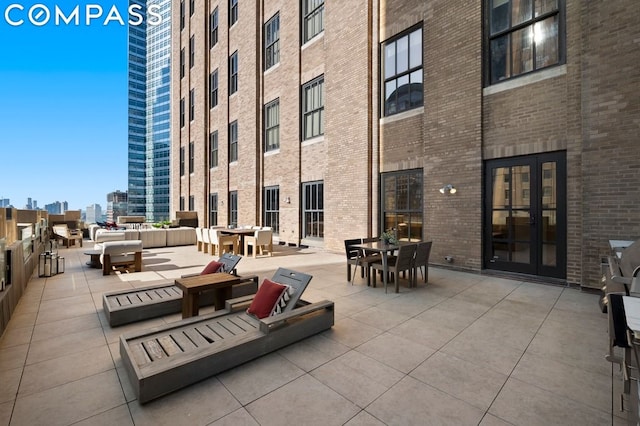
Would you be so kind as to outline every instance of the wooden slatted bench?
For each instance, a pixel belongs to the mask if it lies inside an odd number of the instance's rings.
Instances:
[[[248,296],[227,300],[225,309],[205,316],[188,318],[177,322],[142,331],[138,331],[120,336],[120,354],[134,390],[141,404],[164,395],[328,329],[334,325],[334,303],[329,301],[309,303],[299,299],[311,279],[310,275],[279,267],[271,281],[289,286],[289,298],[281,313],[260,319],[246,313],[254,296]]]
[[[184,387],[328,329],[334,325],[334,303],[329,301],[310,303],[300,300],[296,308],[290,311],[259,320],[244,312],[251,300],[251,296],[228,300],[226,309],[203,317],[195,317],[140,332],[135,332],[120,336],[120,353],[131,383],[140,403],[145,403],[151,400]]]
[[[103,308],[107,319],[111,327],[123,325],[129,323],[181,312],[182,307],[182,291],[173,283],[108,293],[103,294]],[[241,282],[233,285],[231,297],[235,298],[256,293],[258,286],[258,276],[247,276],[242,278]],[[203,292],[199,300],[200,307],[214,304],[214,292]]]

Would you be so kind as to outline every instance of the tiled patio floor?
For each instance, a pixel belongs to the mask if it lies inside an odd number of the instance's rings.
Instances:
[[[103,292],[170,281],[183,274],[200,271],[211,258],[192,246],[145,250],[144,257],[145,272],[103,277],[100,270],[87,268],[83,249],[60,249],[66,259],[66,273],[47,279],[33,277],[0,343],[0,425],[160,425],[432,425],[606,425],[623,423],[612,401],[612,366],[603,359],[607,344],[607,318],[598,309],[597,296],[576,290],[434,268],[430,268],[429,285],[420,281],[417,289],[402,287],[400,294],[369,287],[358,277],[352,287],[346,280],[346,269],[342,254],[278,247],[274,258],[242,259],[238,273],[270,276],[279,265],[311,273],[314,277],[303,298],[312,302],[327,299],[335,302],[336,323],[333,329],[142,406],[135,398],[119,357],[118,336],[126,331],[179,320],[180,314],[113,329],[107,325],[100,300]]]

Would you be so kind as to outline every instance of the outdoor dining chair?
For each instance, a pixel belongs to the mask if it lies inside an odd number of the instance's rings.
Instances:
[[[394,278],[395,292],[399,292],[399,276],[400,272],[409,271],[409,287],[413,281],[414,258],[416,250],[417,244],[404,244],[399,246],[398,252],[397,256],[389,257],[387,267],[387,271],[384,271],[382,260],[373,262],[368,265],[375,270],[379,270],[383,272],[391,273]],[[376,274],[371,270],[371,274],[373,277],[373,286],[376,287]],[[386,284],[385,286],[385,292],[387,291]]]

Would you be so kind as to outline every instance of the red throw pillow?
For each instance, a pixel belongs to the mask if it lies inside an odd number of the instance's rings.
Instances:
[[[224,264],[216,261],[211,261],[204,269],[201,273],[200,275],[204,275],[218,272],[220,270],[223,265]]]
[[[250,306],[247,310],[247,313],[251,314],[261,319],[269,316],[280,297],[287,288],[288,287],[277,283],[265,278],[263,282],[259,288]]]

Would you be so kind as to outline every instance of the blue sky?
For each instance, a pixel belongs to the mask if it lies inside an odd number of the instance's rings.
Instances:
[[[104,8],[104,16],[115,5],[126,24],[128,0],[60,0],[56,2],[44,0],[0,0],[0,159],[0,198],[9,198],[15,207],[23,209],[29,196],[37,201],[39,207],[57,201],[68,201],[70,209],[84,209],[95,202],[106,209],[106,193],[127,188],[127,26],[114,22],[103,26],[104,18],[94,20],[88,25],[84,22],[86,4],[98,4]],[[68,14],[76,5],[80,5],[80,25],[55,25],[52,18],[46,25],[36,26],[29,22],[28,11],[34,4],[44,4],[53,13],[56,5]],[[5,13],[8,4],[21,4],[25,10],[12,9],[10,16],[13,21],[24,19],[24,25],[12,26],[6,22]]]

